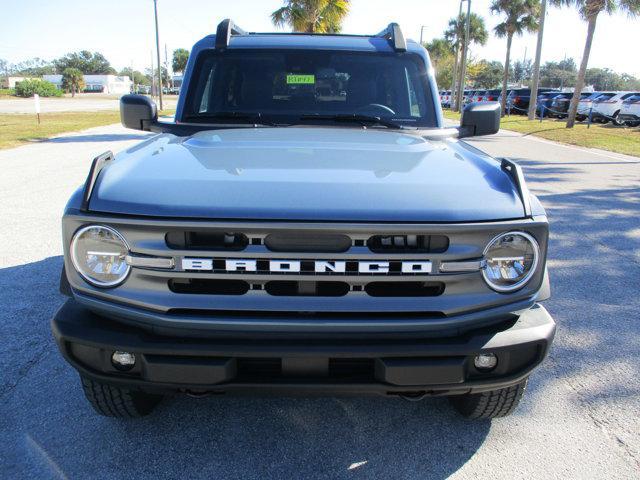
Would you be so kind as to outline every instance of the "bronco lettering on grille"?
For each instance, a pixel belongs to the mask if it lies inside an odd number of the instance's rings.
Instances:
[[[429,274],[432,270],[432,261],[375,261],[343,260],[339,261],[331,260],[317,260],[261,259],[229,259],[223,258],[219,259],[203,258],[183,258],[181,264],[183,270],[188,271],[242,272],[251,273],[265,272],[272,273],[343,274],[347,273],[360,274]]]

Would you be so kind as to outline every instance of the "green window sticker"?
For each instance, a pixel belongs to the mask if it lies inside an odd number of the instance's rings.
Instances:
[[[315,75],[311,74],[287,74],[287,85],[311,85],[315,84]]]

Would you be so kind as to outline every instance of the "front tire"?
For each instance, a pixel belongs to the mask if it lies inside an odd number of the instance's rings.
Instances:
[[[147,415],[152,412],[163,397],[160,395],[156,395],[122,388],[95,381],[81,375],[81,381],[84,393],[86,398],[98,414],[105,416],[119,418],[137,418]]]
[[[623,122],[618,119],[619,111],[619,110],[614,113],[612,119],[613,117],[612,123],[616,126],[624,126],[625,124],[625,122]]]
[[[462,416],[472,419],[490,419],[508,416],[515,410],[524,394],[527,384],[528,378],[526,378],[518,384],[508,387],[475,394],[469,394],[449,397],[449,401]]]

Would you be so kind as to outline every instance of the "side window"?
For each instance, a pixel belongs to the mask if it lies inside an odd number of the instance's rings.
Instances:
[[[620,98],[623,100],[624,100],[634,95],[634,93],[629,93],[624,95]]]
[[[213,80],[215,69],[215,62],[211,67],[210,71],[206,78],[206,81],[203,87],[203,93],[201,97],[201,101],[197,111],[200,113],[204,113],[209,112],[210,106],[209,101],[211,97],[211,93],[213,88]]]
[[[414,82],[407,67],[405,67],[405,73],[407,85],[409,106],[410,108],[410,115],[413,117],[419,117],[423,115],[423,110],[422,106],[423,104],[418,97],[418,94],[415,87]]]

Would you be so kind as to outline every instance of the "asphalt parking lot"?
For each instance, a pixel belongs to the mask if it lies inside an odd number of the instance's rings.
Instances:
[[[560,325],[549,360],[534,374],[522,405],[513,416],[492,422],[460,419],[442,398],[415,402],[382,398],[314,398],[220,397],[204,399],[177,397],[166,401],[154,414],[142,420],[126,421],[97,417],[83,398],[76,373],[60,358],[49,330],[49,320],[64,298],[56,292],[61,265],[60,215],[70,193],[84,181],[91,158],[106,149],[121,150],[141,140],[146,135],[112,125],[0,152],[0,470],[2,478],[399,478],[639,478],[640,469],[640,158],[567,147],[506,132],[469,143],[492,154],[514,158],[525,168],[530,188],[540,197],[551,219],[550,269],[554,297],[545,304]]]

